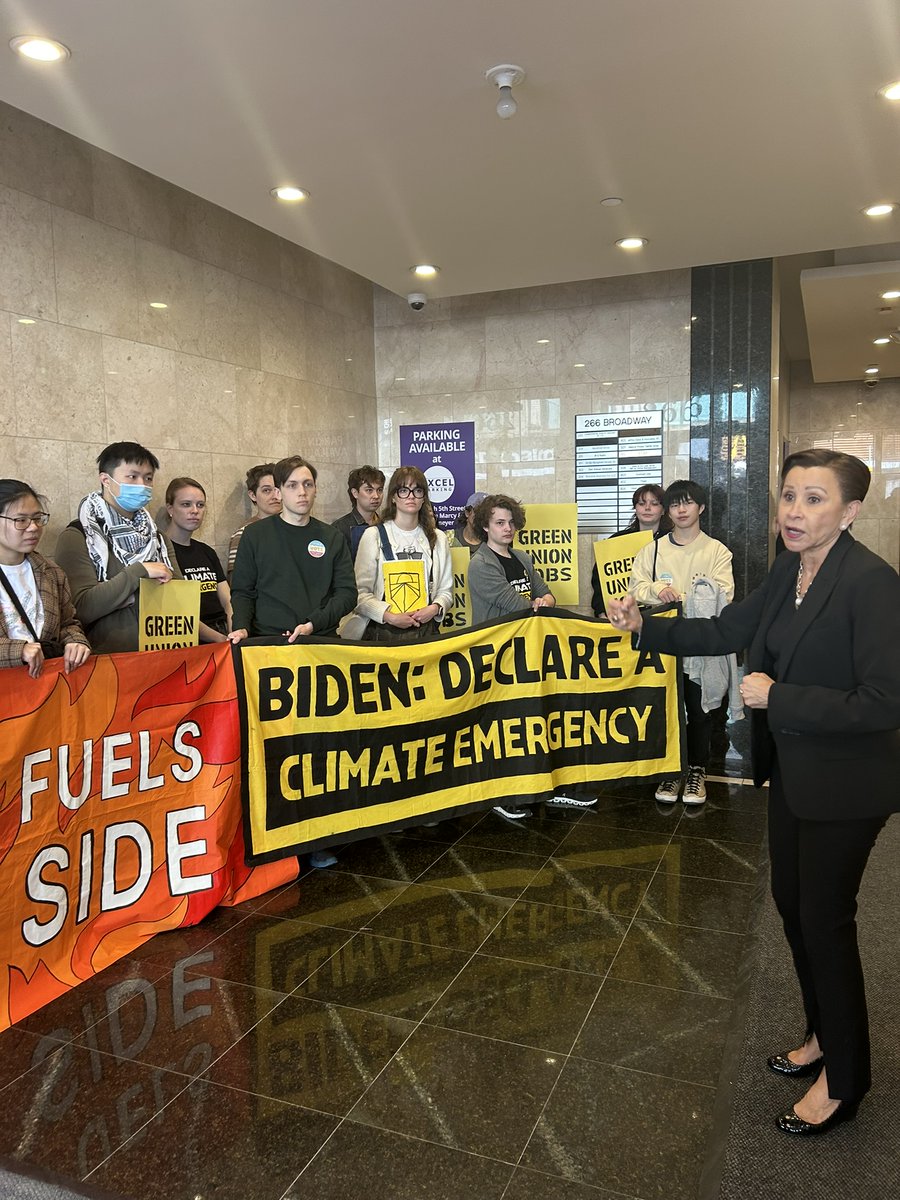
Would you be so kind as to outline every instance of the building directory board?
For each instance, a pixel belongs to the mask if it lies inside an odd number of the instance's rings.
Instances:
[[[643,483],[662,484],[663,414],[661,410],[650,411],[575,415],[575,482],[579,531],[609,535],[626,526],[634,516],[631,498],[635,490]]]

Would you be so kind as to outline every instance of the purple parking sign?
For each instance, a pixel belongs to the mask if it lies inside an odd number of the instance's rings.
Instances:
[[[451,528],[475,487],[474,422],[442,423],[434,422],[426,424],[400,426],[400,464],[416,466],[424,473],[429,485],[429,492],[438,526],[445,529]]]

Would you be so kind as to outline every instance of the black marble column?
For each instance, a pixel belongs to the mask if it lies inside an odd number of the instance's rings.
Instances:
[[[692,274],[690,477],[706,486],[711,500],[702,526],[731,549],[737,598],[743,597],[760,582],[768,570],[770,423],[773,297],[773,265],[770,259],[694,268]]]

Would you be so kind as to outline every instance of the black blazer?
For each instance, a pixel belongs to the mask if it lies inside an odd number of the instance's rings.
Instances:
[[[833,820],[884,815],[900,810],[900,576],[885,562],[844,531],[824,560],[798,611],[790,643],[780,656],[777,681],[769,691],[768,710],[751,710],[751,744],[754,780],[758,787],[769,778],[776,750],[788,804],[795,815],[808,819]],[[722,655],[746,648],[745,671],[773,673],[773,661],[765,647],[769,626],[795,589],[800,556],[788,552],[777,557],[765,581],[743,601],[727,606],[716,619],[644,619],[640,646],[672,653]]]

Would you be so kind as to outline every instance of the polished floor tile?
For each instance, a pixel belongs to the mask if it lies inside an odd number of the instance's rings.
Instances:
[[[557,814],[547,816],[547,810],[541,808],[532,810],[532,815],[523,820],[509,820],[493,813],[486,814],[478,825],[464,835],[456,845],[461,849],[477,846],[498,850],[534,854],[545,858],[554,852],[573,824],[577,823],[580,814],[575,813],[570,821],[560,820]]]
[[[611,977],[724,997],[733,997],[738,984],[740,963],[746,951],[747,938],[736,934],[672,925],[636,918],[630,927],[619,952],[610,970]]]
[[[545,1049],[560,1054],[568,1053],[597,993],[601,980],[595,976],[476,954],[437,1002],[426,1018],[428,1023],[501,1040]]]
[[[440,947],[363,933],[359,933],[301,985],[295,994],[309,998],[415,1020],[422,1018],[437,998],[468,961],[468,954]]]
[[[507,852],[476,846],[456,844],[445,851],[444,855],[419,878],[418,882],[463,891],[476,892],[517,898],[541,868],[544,858],[538,855]]]
[[[559,1073],[560,1060],[539,1050],[425,1025],[420,1026],[351,1112],[350,1119],[509,1162],[516,1161]]]
[[[373,1127],[344,1122],[290,1188],[284,1200],[501,1200],[511,1169],[509,1164]]]
[[[759,874],[762,850],[759,844],[755,844],[676,836],[666,850],[663,863],[663,870],[708,878],[743,883],[755,883]]]
[[[412,882],[441,855],[444,847],[439,843],[416,839],[413,835],[415,831],[410,830],[408,836],[388,835],[378,838],[370,838],[339,847],[335,850],[338,860],[336,870],[358,875],[388,879],[401,882]]]
[[[614,1193],[554,1175],[550,1175],[518,1166],[503,1196],[503,1200],[632,1200],[620,1192]]]
[[[137,961],[145,958],[157,958],[161,953],[174,959],[189,955],[204,948],[224,934],[240,925],[248,915],[249,910],[239,907],[217,907],[197,925],[171,930],[157,935],[129,953],[128,958]],[[261,898],[270,901],[272,895]]]
[[[53,1036],[33,1034],[11,1026],[0,1034],[0,1090],[42,1063],[65,1043]]]
[[[608,916],[618,923],[623,934],[630,918],[638,909],[652,876],[651,871],[627,868],[604,862],[595,863],[586,857],[573,859],[553,858],[547,863],[524,891],[521,900],[583,910]]]
[[[136,1200],[157,1200],[161,1197],[215,1196],[219,1200],[278,1200],[338,1123],[336,1118],[288,1104],[199,1080],[183,1091],[135,1137],[92,1173],[89,1182]]]
[[[607,914],[594,912],[572,906],[523,901],[513,903],[481,946],[480,953],[525,962],[529,962],[599,975],[606,972],[624,936],[625,927],[622,921],[610,918]]]
[[[678,836],[707,838],[712,840],[760,844],[765,834],[767,824],[765,806],[761,804],[759,812],[734,810],[726,806],[720,807],[708,803],[698,808],[685,807],[683,818],[679,824]]]
[[[346,929],[358,929],[366,925],[371,918],[396,897],[405,885],[400,882],[344,872],[338,869],[312,871],[296,882],[283,889],[258,911],[269,915],[299,919],[310,923]]]
[[[596,820],[584,819],[572,828],[555,852],[555,858],[578,859],[599,864],[625,866],[635,869],[654,869],[659,863],[669,844],[674,828],[661,832],[633,830],[628,828],[618,828],[601,824],[601,814]]]
[[[214,1063],[203,1076],[216,1083],[325,1112],[343,1116],[366,1089],[416,1026],[410,1021],[290,996],[277,1006]]]
[[[708,1085],[716,1085],[721,1067],[721,1058],[733,1013],[733,1001],[717,997],[608,978],[604,984],[579,1035],[572,1053],[578,1057]]]
[[[655,876],[642,903],[640,916],[668,923],[741,933],[747,932],[755,890],[751,885],[659,871]]]
[[[620,801],[614,805],[585,813],[582,823],[585,831],[592,826],[628,829],[651,833],[661,836],[666,840],[674,833],[682,814],[680,805],[665,805],[657,803],[651,795],[634,801]]]
[[[369,923],[372,932],[409,941],[473,952],[503,917],[514,902],[508,898],[465,891],[456,891],[425,884],[412,884]]]
[[[695,1200],[713,1111],[714,1089],[578,1059],[569,1059],[524,1154],[521,1165],[646,1200]]]

